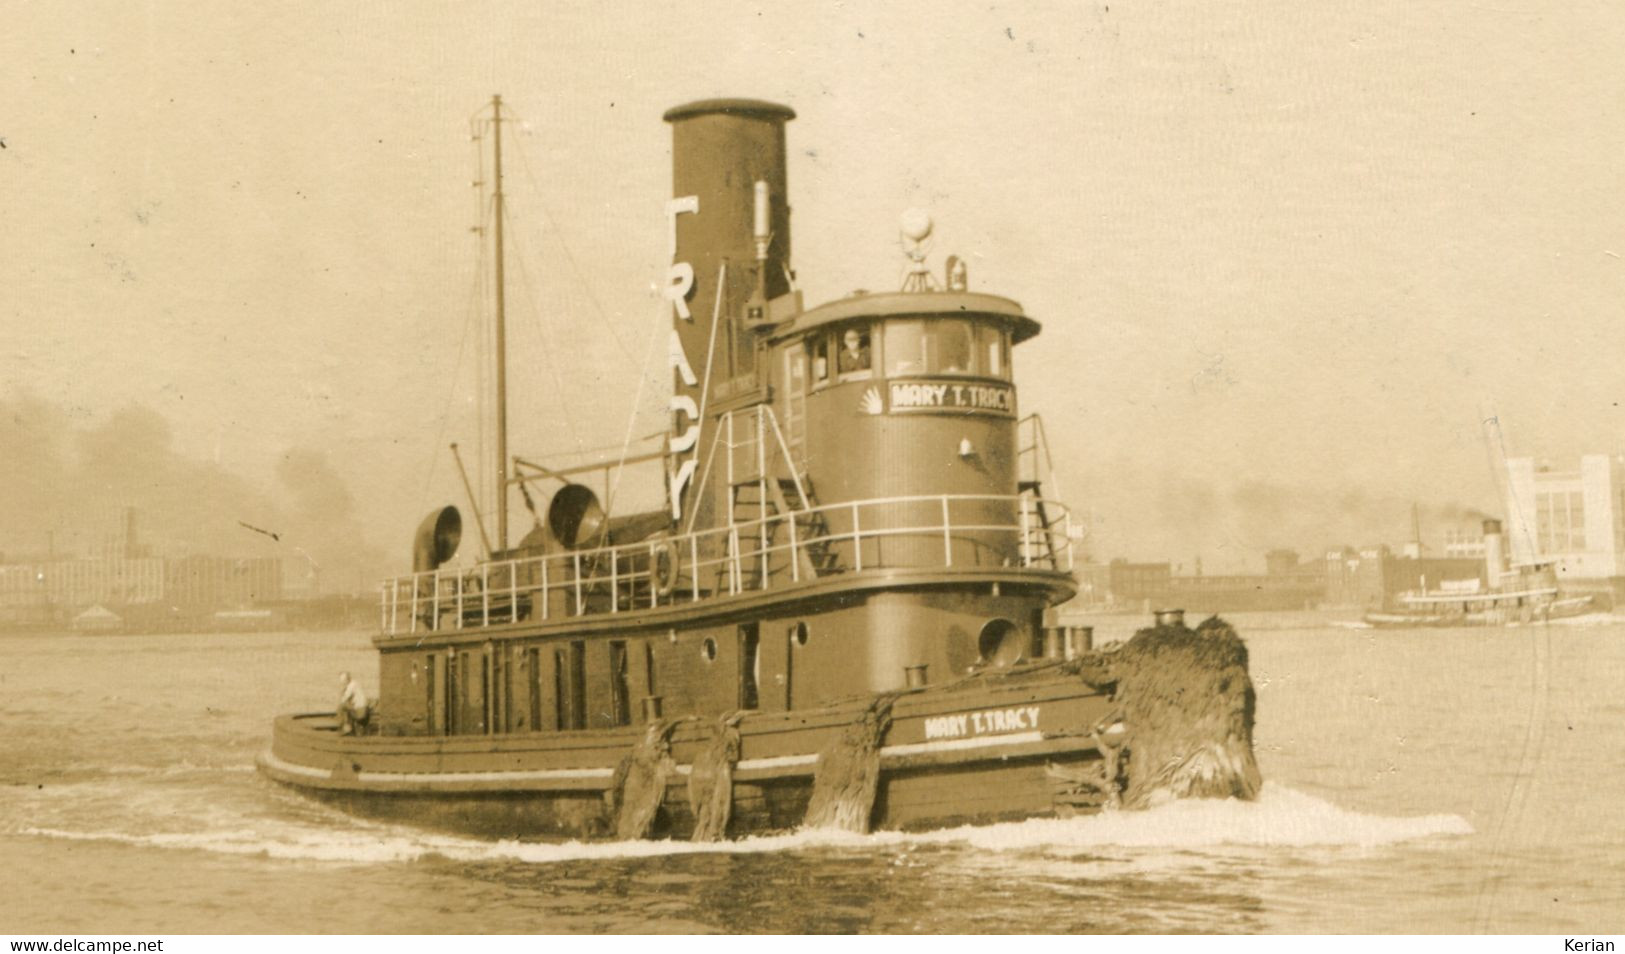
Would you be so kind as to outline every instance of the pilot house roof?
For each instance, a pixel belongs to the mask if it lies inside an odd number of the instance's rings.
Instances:
[[[1025,314],[1018,302],[999,296],[967,292],[889,292],[885,293],[858,293],[801,313],[774,334],[775,338],[791,337],[822,326],[863,318],[976,316],[993,318],[1010,325],[1013,343],[1019,343],[1039,334],[1040,324]]]

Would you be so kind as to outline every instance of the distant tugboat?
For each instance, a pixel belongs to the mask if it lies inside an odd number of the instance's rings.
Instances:
[[[493,102],[496,151],[498,482],[495,543],[474,567],[450,568],[464,522],[452,506],[430,513],[414,539],[414,573],[384,584],[378,647],[380,700],[366,734],[339,735],[333,713],[280,716],[259,769],[273,779],[356,810],[492,836],[718,837],[799,827],[920,828],[1149,804],[1173,796],[1252,797],[1260,783],[1251,745],[1253,699],[1242,642],[1218,619],[1189,630],[1175,610],[1115,652],[1094,652],[1084,633],[1056,625],[1052,608],[1073,596],[1072,525],[1065,507],[1041,495],[1049,476],[1041,422],[1018,414],[1010,350],[1040,331],[1014,300],[972,292],[953,258],[941,281],[924,265],[929,218],[906,215],[903,234],[911,259],[899,292],[855,295],[807,310],[793,282],[785,167],[786,107],[747,99],[698,102],[673,109],[675,196],[666,206],[675,254],[669,277],[672,429],[659,450],[568,467],[507,454],[501,302],[501,99]],[[581,478],[659,463],[668,505],[654,512],[609,515]],[[547,499],[532,531],[510,546],[506,502],[513,487]]]
[[[1442,581],[1437,589],[1400,594],[1396,610],[1368,613],[1364,621],[1372,626],[1397,628],[1439,626],[1501,626],[1540,622],[1586,615],[1596,611],[1592,596],[1563,596],[1550,564],[1530,564],[1511,568],[1506,562],[1501,521],[1489,518],[1482,524],[1486,550],[1482,576],[1456,581]]]

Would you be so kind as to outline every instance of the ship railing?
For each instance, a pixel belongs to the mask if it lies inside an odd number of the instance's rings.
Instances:
[[[728,597],[804,583],[812,579],[877,570],[990,567],[1069,572],[1073,568],[1072,518],[1064,504],[1030,495],[987,495],[946,494],[885,497],[826,504],[633,543],[481,563],[472,568],[445,567],[388,580],[383,585],[380,628],[390,635],[620,613]]]

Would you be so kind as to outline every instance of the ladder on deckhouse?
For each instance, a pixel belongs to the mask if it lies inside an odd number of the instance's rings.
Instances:
[[[727,494],[727,558],[719,573],[719,588],[733,592],[765,588],[775,580],[802,581],[838,570],[839,559],[829,545],[829,526],[815,499],[809,482],[798,466],[771,407],[765,404],[722,415],[716,440],[722,446]]]
[[[1052,458],[1041,418],[1037,413],[1018,421],[1018,446],[1017,453],[1019,516],[1023,532],[1020,557],[1023,565],[1062,569],[1061,545],[1056,541],[1057,528],[1046,508],[1042,492],[1046,477],[1057,496],[1060,490],[1055,485]]]

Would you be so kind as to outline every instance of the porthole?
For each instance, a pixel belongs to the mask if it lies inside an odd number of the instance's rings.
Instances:
[[[702,642],[701,653],[703,659],[708,662],[712,662],[716,659],[717,653],[717,645],[714,639],[708,637]]]
[[[791,638],[796,646],[806,646],[809,636],[808,628],[805,622],[798,622],[791,627]]]
[[[981,664],[997,668],[1009,667],[1024,660],[1030,641],[1016,624],[1008,619],[996,618],[985,624],[977,638]]]

